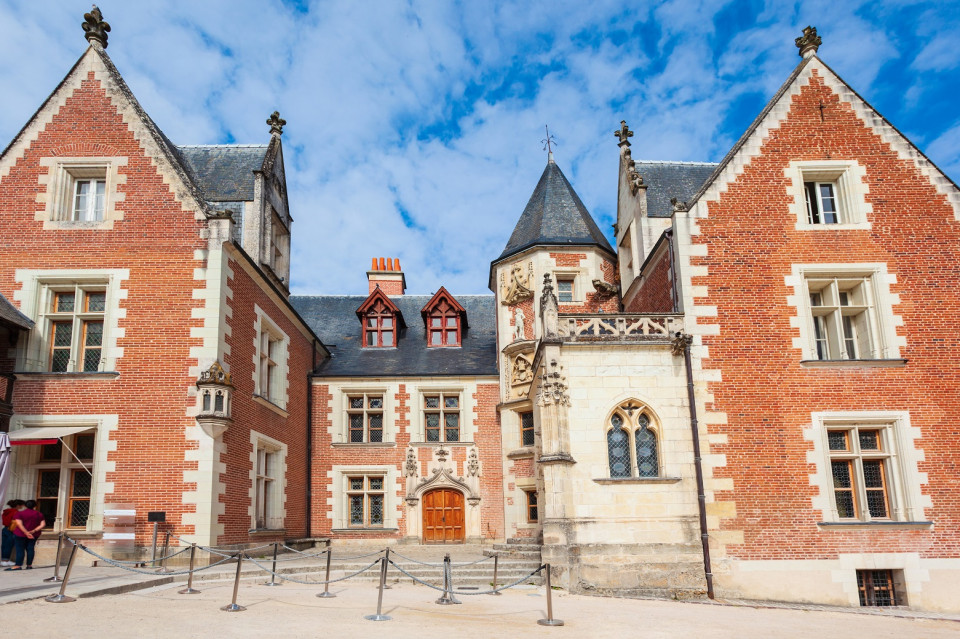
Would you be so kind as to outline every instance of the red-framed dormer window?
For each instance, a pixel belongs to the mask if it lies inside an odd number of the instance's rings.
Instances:
[[[466,313],[464,308],[442,287],[421,311],[425,324],[428,347],[461,347],[462,332],[466,325]]]
[[[378,286],[364,302],[356,312],[362,326],[362,342],[364,348],[391,347],[396,347],[400,330],[405,327],[404,321],[399,309]]]
[[[391,347],[396,345],[396,325],[394,313],[381,301],[377,301],[371,309],[365,314],[365,338],[364,347]]]

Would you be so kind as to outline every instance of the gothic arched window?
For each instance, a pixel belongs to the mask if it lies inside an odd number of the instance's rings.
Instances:
[[[648,413],[639,410],[636,404],[628,402],[610,418],[607,434],[608,459],[611,478],[625,478],[638,477],[643,478],[660,476],[659,447],[655,430],[651,428],[651,419]]]
[[[365,315],[365,338],[364,347],[391,347],[396,345],[395,338],[395,314],[379,299]]]

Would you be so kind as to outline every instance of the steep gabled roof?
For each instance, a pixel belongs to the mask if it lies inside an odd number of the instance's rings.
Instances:
[[[195,181],[203,192],[207,200],[213,202],[229,202],[250,201],[254,200],[254,177],[253,172],[262,170],[269,145],[193,145],[176,147],[190,169]]]
[[[552,155],[514,230],[503,252],[494,262],[495,263],[535,245],[595,246],[613,254],[613,250],[594,220],[563,173],[553,160]]]
[[[439,290],[434,294],[421,310],[421,315],[425,324],[428,320],[428,316],[441,301],[445,301],[454,311],[460,315],[463,328],[467,328],[467,314],[465,309],[442,285]]]
[[[940,193],[944,195],[954,208],[956,218],[960,221],[960,188],[928,158],[905,136],[844,81],[837,73],[814,53],[801,61],[713,172],[687,204],[691,208],[702,199],[707,200],[716,197],[725,184],[733,182],[749,161],[752,153],[761,147],[770,130],[778,126],[789,112],[791,97],[805,85],[815,69],[829,86],[836,92],[841,101],[849,103],[860,119],[895,150],[901,159],[913,162],[919,171],[928,177]]]
[[[291,296],[290,303],[317,333],[331,352],[331,356],[319,363],[316,375],[324,377],[408,377],[498,375],[496,339],[496,311],[494,297],[490,295],[465,295],[457,298],[471,318],[471,326],[461,334],[461,347],[431,348],[427,345],[426,327],[420,322],[413,322],[401,331],[395,348],[364,348],[362,336],[354,312],[367,297],[361,296]],[[406,295],[392,298],[401,312],[412,317],[424,307],[431,297],[423,295]]]
[[[718,163],[649,161],[635,161],[635,167],[647,187],[646,196],[648,217],[670,218],[674,212],[671,197],[683,202],[687,201],[696,193],[716,169]]]

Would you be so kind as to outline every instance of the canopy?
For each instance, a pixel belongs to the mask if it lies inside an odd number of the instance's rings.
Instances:
[[[14,445],[23,445],[53,443],[58,439],[74,434],[92,429],[92,426],[45,426],[41,427],[29,427],[14,431],[9,433],[10,443]]]

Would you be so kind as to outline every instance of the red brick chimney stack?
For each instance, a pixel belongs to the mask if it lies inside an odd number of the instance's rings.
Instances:
[[[398,258],[372,258],[371,270],[367,272],[370,294],[378,287],[389,296],[403,295],[406,289],[405,278]]]

